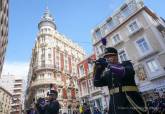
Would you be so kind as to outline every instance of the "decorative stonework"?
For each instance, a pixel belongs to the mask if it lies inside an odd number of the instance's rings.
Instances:
[[[144,81],[147,77],[145,70],[143,65],[139,64],[141,65],[138,65],[136,72],[137,76],[139,80],[140,81]]]

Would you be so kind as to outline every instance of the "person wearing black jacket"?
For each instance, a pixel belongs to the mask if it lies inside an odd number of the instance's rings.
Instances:
[[[87,103],[83,103],[83,114],[91,114],[91,111],[89,105]]]
[[[37,101],[36,107],[39,114],[45,114],[46,108],[46,103],[45,98],[39,98]]]
[[[58,93],[56,90],[50,90],[49,94],[48,92],[49,100],[49,101],[47,105],[46,104],[46,109],[45,114],[59,114],[60,105],[57,99]]]
[[[105,48],[104,57],[99,59],[95,61],[94,72],[93,74],[94,78],[94,86],[97,87],[108,86],[109,90],[110,97],[109,108],[109,114],[147,114],[148,112],[146,104],[139,93],[134,79],[135,73],[132,63],[129,61],[124,61],[121,63],[118,62],[118,53],[116,49],[112,47],[107,47],[109,48]]]

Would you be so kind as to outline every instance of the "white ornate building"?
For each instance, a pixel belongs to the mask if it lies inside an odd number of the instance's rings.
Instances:
[[[58,92],[58,100],[59,100],[62,107],[62,111],[65,112],[68,107],[70,107],[75,108],[78,102],[77,95],[78,95],[77,78],[77,63],[81,61],[85,56],[85,52],[78,44],[74,43],[69,39],[63,35],[58,32],[53,18],[50,13],[48,9],[47,8],[41,20],[38,25],[39,33],[38,31],[37,39],[35,43],[35,45],[32,51],[32,55],[28,77],[26,97],[26,99],[25,103],[27,108],[30,106],[33,101],[34,97],[36,101],[39,97],[42,97],[47,98],[47,93],[50,89],[50,84],[53,84],[53,86]]]

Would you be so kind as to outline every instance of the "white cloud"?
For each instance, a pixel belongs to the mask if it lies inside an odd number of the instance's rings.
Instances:
[[[3,67],[2,74],[3,75],[10,74],[14,75],[19,78],[25,78],[26,79],[28,74],[29,66],[29,62],[5,62]]]

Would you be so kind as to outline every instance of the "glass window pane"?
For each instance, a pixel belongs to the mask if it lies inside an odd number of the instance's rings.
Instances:
[[[159,70],[159,67],[155,60],[150,60],[152,61],[147,62],[147,64],[151,72],[155,72]]]
[[[107,22],[107,25],[110,30],[114,27],[114,21],[111,19],[110,18]]]
[[[98,29],[98,31],[97,29],[95,33],[96,37],[96,38],[100,39],[102,37],[100,29]]]
[[[149,47],[147,43],[143,37],[142,39],[140,39],[136,42],[138,45],[141,51],[141,52],[145,53],[145,52],[149,51]]]
[[[124,50],[120,52],[119,51],[119,56],[121,61],[126,61],[127,59],[128,61],[127,56]]]
[[[136,21],[135,21],[129,25],[129,27],[132,33],[133,32],[134,32],[138,30],[139,28],[139,27]]]

